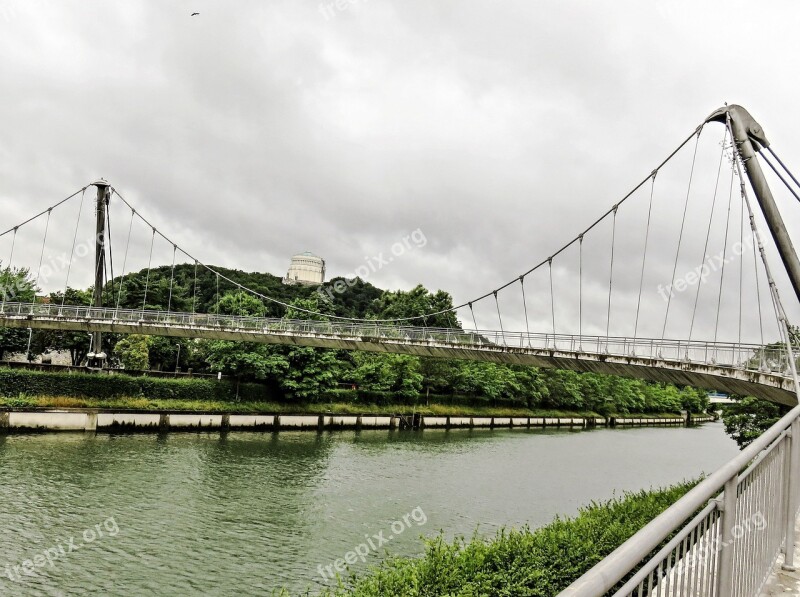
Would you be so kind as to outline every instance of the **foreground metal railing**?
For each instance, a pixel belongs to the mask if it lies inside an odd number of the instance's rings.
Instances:
[[[799,507],[800,438],[800,406],[797,406],[732,460],[702,482],[561,593],[561,597],[600,597],[607,594],[623,597],[661,596],[734,597],[754,597],[759,595],[781,552],[785,554],[785,566],[793,570],[794,557],[795,523]]]
[[[415,343],[431,343],[475,349],[513,351],[544,351],[593,354],[679,362],[770,373],[787,377],[791,375],[789,358],[785,346],[767,346],[748,344],[660,339],[499,331],[495,330],[468,330],[384,324],[377,322],[322,321],[173,312],[24,303],[0,303],[0,318],[49,318],[67,320],[89,320],[115,323],[219,330],[280,335],[370,339],[386,342]]]

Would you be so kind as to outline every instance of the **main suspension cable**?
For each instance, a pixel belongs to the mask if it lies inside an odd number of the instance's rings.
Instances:
[[[519,276],[504,284],[470,301],[465,302],[453,307],[422,315],[401,318],[379,319],[369,319],[345,317],[322,313],[294,306],[244,286],[221,273],[197,259],[185,250],[179,247],[181,252],[207,270],[237,288],[263,300],[310,315],[345,321],[374,323],[391,322],[397,323],[424,319],[448,313],[452,313],[483,300],[506,288],[518,280]],[[542,267],[551,263],[553,258],[565,251],[587,233],[597,226],[638,191],[645,184],[652,178],[652,172],[640,182],[612,207],[604,213],[579,234],[559,249],[523,273],[522,278]],[[689,135],[654,169],[655,173],[662,168],[685,146],[695,137],[699,137],[704,125],[700,125]],[[138,217],[149,226],[153,228],[157,234],[171,244],[176,244],[139,213],[135,212]],[[132,205],[120,194],[118,190],[112,187],[112,191],[130,208],[134,209]]]
[[[63,204],[69,201],[86,190],[91,185],[87,185],[46,209],[31,217],[19,224],[0,233],[0,237],[13,232],[40,217],[51,212]]]

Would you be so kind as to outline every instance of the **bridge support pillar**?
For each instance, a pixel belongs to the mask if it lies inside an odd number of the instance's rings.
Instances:
[[[97,188],[96,205],[96,242],[95,265],[95,277],[93,295],[93,307],[103,307],[103,300],[102,296],[105,280],[105,247],[107,208],[110,196],[109,192],[110,186],[108,182],[102,179],[92,184]],[[96,330],[92,335],[91,351],[88,357],[90,366],[102,368],[106,357],[102,345],[102,332]]]

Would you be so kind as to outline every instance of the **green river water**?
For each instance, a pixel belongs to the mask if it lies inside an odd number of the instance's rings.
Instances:
[[[589,431],[499,430],[308,432],[140,435],[47,434],[0,436],[0,595],[121,595],[269,595],[274,588],[287,587],[295,594],[317,590],[325,581],[319,571],[359,549],[362,555],[352,569],[361,570],[380,561],[386,554],[417,555],[422,552],[421,536],[480,533],[489,536],[502,526],[543,525],[557,515],[573,515],[580,505],[631,490],[669,484],[713,470],[738,452],[718,422],[695,428],[598,429]]]

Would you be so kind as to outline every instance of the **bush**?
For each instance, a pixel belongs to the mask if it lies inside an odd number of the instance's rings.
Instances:
[[[57,396],[106,399],[126,397],[145,397],[149,399],[200,400],[231,402],[237,401],[237,384],[232,382],[197,378],[179,379],[144,377],[135,377],[118,374],[57,373],[0,368],[0,396],[16,398],[22,394],[29,396]],[[249,402],[265,402],[275,398],[273,391],[266,385],[251,383],[240,383],[238,389],[238,401]]]

